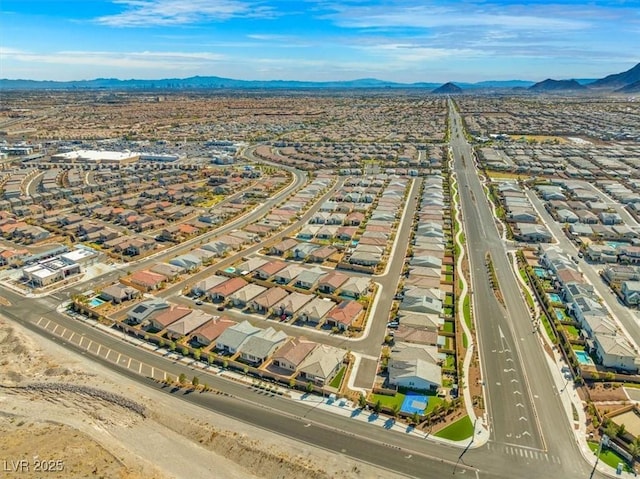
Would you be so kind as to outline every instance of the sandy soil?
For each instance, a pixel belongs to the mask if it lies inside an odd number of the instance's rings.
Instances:
[[[108,370],[80,356],[73,355],[58,345],[35,336],[0,316],[0,441],[0,467],[6,462],[25,460],[30,467],[30,472],[3,472],[7,477],[38,478],[44,473],[33,470],[36,459],[62,461],[65,470],[48,472],[45,477],[58,478],[95,477],[133,479],[152,478],[183,478],[187,470],[190,478],[226,477],[231,479],[340,478],[394,478],[399,476],[344,457],[288,439],[210,412],[139,385]],[[61,383],[87,386],[118,395],[145,407],[145,418],[135,411],[109,401],[79,392],[23,389],[19,386],[35,383]]]

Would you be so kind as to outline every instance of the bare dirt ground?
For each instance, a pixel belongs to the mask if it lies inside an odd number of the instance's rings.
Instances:
[[[14,472],[3,471],[2,478],[75,478],[94,477],[130,479],[200,478],[223,477],[232,479],[343,478],[400,478],[393,473],[276,435],[197,407],[139,385],[77,355],[73,355],[58,345],[33,335],[0,316],[0,464],[9,467],[21,460],[26,461],[30,471]],[[80,391],[67,390],[72,385],[85,386],[123,399],[114,402]],[[46,473],[34,470],[38,460],[61,461],[65,469]],[[144,406],[144,417],[133,408],[121,406],[118,401]],[[34,383],[46,383],[47,388],[31,389],[22,387]],[[55,384],[62,384],[67,389],[56,391]]]

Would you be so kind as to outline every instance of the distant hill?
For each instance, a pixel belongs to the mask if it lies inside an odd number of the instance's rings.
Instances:
[[[580,91],[586,89],[618,90],[640,80],[640,64],[624,72],[611,75],[601,79],[555,80],[548,79],[538,83],[525,80],[491,80],[474,83],[452,82],[444,84],[429,82],[403,83],[381,80],[373,78],[365,78],[346,81],[329,81],[325,82],[282,80],[242,80],[213,76],[194,76],[186,78],[173,78],[142,80],[138,79],[121,80],[114,78],[100,78],[91,80],[71,81],[37,81],[25,79],[0,79],[0,90],[154,90],[158,91],[173,90],[217,90],[252,89],[256,90],[271,89],[290,90],[301,89],[423,89],[444,94],[457,94],[464,90],[485,90],[508,89],[515,92],[525,89],[530,93],[545,92]]]
[[[459,94],[463,92],[462,88],[451,82],[448,82],[437,88],[431,91],[433,92],[430,93],[437,94]]]
[[[575,80],[559,80],[547,79],[531,86],[528,90],[535,92],[553,92],[576,91],[584,90],[587,88],[583,85],[582,85]]]
[[[627,71],[615,74],[609,75],[590,84],[589,86],[593,88],[599,88],[618,89],[634,83],[640,81],[640,63],[639,63]]]
[[[640,93],[640,80],[639,80],[624,86],[624,87],[621,88],[616,90],[616,92],[623,93],[630,93],[628,94],[636,93]]]
[[[53,81],[14,80],[0,79],[0,89],[83,89],[87,90],[104,89],[124,90],[137,89],[141,90],[194,89],[318,89],[326,88],[345,89],[412,88],[422,88],[431,89],[437,87],[439,83],[415,83],[409,84],[392,82],[369,78],[346,81],[315,82],[309,81],[267,80],[241,80],[212,76],[196,76],[182,79],[174,78],[167,79],[147,80],[134,79],[122,80],[111,78],[102,78],[90,80],[59,82]]]

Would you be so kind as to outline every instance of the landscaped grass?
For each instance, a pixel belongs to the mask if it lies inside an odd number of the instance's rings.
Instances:
[[[381,394],[372,394],[371,397],[373,404],[374,404],[379,400],[383,407],[387,407],[392,409],[396,406],[401,407],[403,402],[405,398],[405,394],[400,393],[396,393],[394,396],[390,396]]]
[[[549,337],[551,338],[552,342],[556,343],[557,342],[557,338],[553,329],[546,314],[542,314],[541,316],[541,320],[544,327]]]
[[[339,371],[337,374],[330,383],[329,386],[334,388],[339,389],[341,383],[344,375],[345,373],[346,367],[343,366]]]
[[[617,468],[619,463],[624,463],[624,471],[631,472],[631,468],[627,465],[626,459],[621,456],[614,451],[606,447],[603,447],[600,453],[600,460],[606,464],[613,468]],[[590,441],[588,443],[590,449],[595,453],[599,447],[599,443]]]
[[[443,399],[434,395],[432,396],[428,396],[428,404],[426,409],[425,410],[425,414],[428,414],[432,412],[435,408],[437,406],[443,403]]]
[[[468,294],[464,299],[463,304],[463,312],[464,320],[468,328],[470,329],[472,328],[471,319],[470,298]]]
[[[445,265],[445,272],[450,273],[454,272],[453,271],[453,265]]]
[[[565,328],[570,337],[577,338],[579,335],[579,330],[574,326],[570,325],[566,325]]]
[[[450,354],[447,354],[443,365],[444,368],[453,369],[455,366],[455,359],[454,355]]]
[[[464,417],[453,423],[435,434],[435,436],[455,441],[460,441],[468,438],[472,436],[474,432],[472,422],[468,416],[464,416]]]
[[[452,321],[445,321],[443,324],[443,331],[449,333],[453,333],[454,329],[454,325]]]
[[[466,333],[463,332],[463,347],[466,349],[468,346],[468,339]]]
[[[445,274],[445,281],[449,283],[452,283],[454,278],[453,279],[453,274]]]
[[[453,296],[450,294],[446,294],[444,300],[445,307],[446,306],[452,306],[453,304]]]

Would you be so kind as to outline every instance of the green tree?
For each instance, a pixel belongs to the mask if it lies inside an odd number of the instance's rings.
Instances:
[[[314,388],[313,389],[313,384],[311,382],[307,382],[306,389],[307,392],[309,393],[313,392]]]
[[[198,387],[200,383],[199,380],[200,379],[196,376],[194,376],[191,382],[194,387]]]
[[[196,361],[200,361],[201,357],[201,351],[202,350],[198,349],[194,351],[193,356]]]
[[[418,412],[416,411],[415,410],[411,417],[411,420],[412,424],[416,425],[419,424],[420,420],[420,416]]]
[[[393,418],[397,418],[399,414],[401,409],[401,405],[396,403],[396,404],[393,405],[391,412]]]
[[[181,349],[181,353],[183,356],[187,356],[189,354],[189,350],[188,348],[183,346]]]
[[[613,438],[617,435],[618,431],[618,427],[614,422],[609,419],[607,419],[604,424],[604,433],[611,438]]]
[[[176,346],[175,342],[171,341],[169,344],[169,347],[170,351],[174,352],[176,350]]]
[[[364,409],[367,404],[366,396],[362,393],[360,393],[358,400],[358,404],[361,409]]]
[[[380,400],[378,399],[374,405],[373,409],[376,414],[380,413],[380,412],[382,409],[382,405]]]
[[[632,457],[632,467],[635,467],[635,463],[640,455],[640,437],[636,437],[629,445],[629,452]]]
[[[182,372],[179,376],[178,381],[181,385],[185,383],[187,379],[185,374],[183,373]]]

